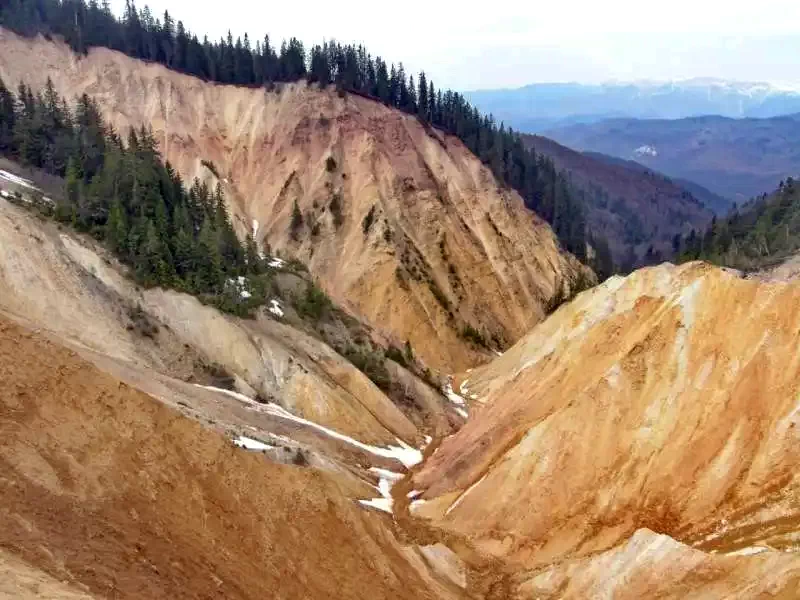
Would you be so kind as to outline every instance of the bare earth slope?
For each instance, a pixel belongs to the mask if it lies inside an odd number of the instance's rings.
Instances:
[[[400,546],[380,519],[344,497],[332,481],[315,470],[272,464],[260,456],[233,447],[228,440],[102,372],[71,351],[3,319],[0,324],[0,485],[3,500],[0,520],[0,593],[10,590],[11,597],[86,598],[408,598],[453,597],[446,587],[434,581],[413,549]]]
[[[610,280],[565,305],[500,358],[470,374],[465,387],[478,398],[471,419],[459,433],[446,440],[415,479],[415,488],[427,488],[428,503],[419,510],[440,525],[473,536],[488,550],[527,568],[592,556],[622,545],[638,530],[646,528],[702,550],[726,553],[764,545],[791,555],[794,591],[798,593],[796,549],[800,538],[799,480],[796,467],[800,454],[797,399],[800,392],[800,286],[740,279],[737,275],[700,263],[679,266],[665,265]],[[786,585],[766,579],[750,590]],[[665,569],[670,561],[660,564],[655,552],[653,568]],[[687,549],[676,553],[691,560]]]
[[[38,90],[50,75],[59,91],[69,97],[84,93],[96,98],[109,121],[120,132],[145,124],[152,127],[163,153],[185,178],[215,179],[200,160],[212,161],[224,183],[241,232],[250,231],[256,220],[256,238],[305,261],[336,301],[349,306],[402,341],[408,339],[428,364],[451,371],[471,365],[479,353],[458,335],[467,322],[494,336],[501,347],[516,340],[543,317],[546,301],[576,278],[580,264],[560,249],[549,226],[525,209],[518,194],[499,188],[491,173],[454,137],[427,130],[412,117],[355,95],[339,98],[333,89],[321,90],[301,84],[283,85],[276,92],[210,84],[103,49],[94,49],[80,59],[63,44],[22,38],[0,29],[0,76],[8,82],[25,81]],[[290,222],[295,201],[305,219],[294,240],[291,235]]]
[[[115,360],[175,378],[197,380],[196,362],[216,363],[238,378],[241,391],[273,399],[295,414],[370,443],[391,444],[399,437],[413,444],[422,435],[377,387],[352,365],[322,343],[272,319],[243,320],[224,315],[189,296],[159,289],[143,290],[132,284],[102,249],[61,231],[53,224],[39,220],[25,210],[0,199],[0,308],[37,327],[41,327],[68,341]],[[130,315],[138,309],[157,330],[155,334],[141,335]]]

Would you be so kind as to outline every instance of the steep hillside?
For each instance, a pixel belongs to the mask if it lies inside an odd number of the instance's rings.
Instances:
[[[92,366],[74,352],[4,319],[0,319],[0,476],[4,509],[0,513],[0,593],[6,597],[75,599],[102,598],[357,598],[463,598],[453,585],[439,579],[427,565],[421,548],[400,545],[380,516],[371,514],[347,499],[334,481],[311,469],[275,464],[232,445],[228,440]]]
[[[663,176],[642,167],[611,162],[574,151],[544,137],[525,135],[522,139],[537,152],[549,156],[558,168],[569,172],[573,186],[582,193],[589,209],[588,220],[590,230],[605,237],[608,241],[616,264],[629,267],[630,260],[634,255],[640,261],[650,246],[667,256],[671,255],[673,236],[686,234],[693,228],[703,228],[710,222],[712,215],[690,192]]]
[[[784,115],[800,111],[800,94],[795,90],[779,88],[766,83],[729,81],[707,78],[699,78],[682,81],[666,82],[615,82],[600,84],[560,83],[538,83],[515,89],[495,90],[480,90],[467,93],[467,97],[480,108],[522,131],[534,133],[578,123],[592,123],[610,118],[674,119],[715,114],[733,118],[753,117],[760,118]]]
[[[678,267],[667,265],[641,270],[626,278],[613,278],[564,306],[500,358],[468,374],[457,386],[471,399],[473,417],[459,433],[444,442],[413,481],[428,501],[417,510],[440,526],[472,536],[482,548],[528,569],[550,565],[556,572],[587,581],[610,578],[616,587],[632,584],[620,571],[606,572],[601,553],[615,552],[626,561],[652,560],[657,572],[670,571],[671,554],[685,565],[674,572],[715,559],[635,532],[645,528],[706,552],[775,555],[775,548],[791,558],[789,580],[784,569],[767,575],[744,569],[746,583],[727,578],[728,593],[750,598],[771,586],[776,592],[791,582],[796,595],[800,563],[796,551],[800,530],[797,426],[800,379],[796,349],[800,341],[800,286],[748,280],[706,264],[692,263]],[[724,571],[710,566],[702,577],[725,578]],[[724,580],[709,597],[727,597]],[[648,577],[651,591],[671,584]]]
[[[670,181],[691,194],[707,208],[717,214],[726,213],[731,207],[732,201],[715,193],[695,182],[679,178],[670,178]],[[651,169],[635,161],[620,158],[596,152],[583,152],[582,154],[606,163],[622,166],[631,169],[643,172],[653,172]]]
[[[490,346],[504,348],[542,318],[551,299],[590,275],[572,257],[561,250],[549,226],[525,209],[519,195],[499,186],[489,171],[455,138],[424,127],[414,118],[352,94],[340,98],[333,89],[321,90],[303,83],[281,85],[275,92],[211,84],[103,49],[94,49],[80,59],[63,44],[21,38],[5,30],[0,31],[0,77],[10,82],[23,80],[40,90],[49,74],[59,92],[69,97],[87,92],[98,101],[109,122],[120,132],[145,124],[151,126],[165,156],[186,179],[199,177],[212,183],[220,176],[241,234],[254,230],[257,240],[276,251],[303,259],[331,296],[394,336],[399,343],[407,340],[430,365],[448,371],[468,366],[488,353],[463,337],[468,324],[483,333]],[[299,228],[291,228],[295,204],[303,218]]]
[[[217,369],[236,379],[241,391],[277,401],[297,414],[372,443],[390,443],[398,436],[410,442],[422,439],[422,434],[366,377],[320,341],[264,314],[254,321],[227,317],[187,295],[159,289],[142,290],[124,277],[122,269],[97,247],[89,246],[0,199],[0,233],[4,242],[0,248],[0,308],[77,344],[124,363],[143,366],[172,377],[216,385],[206,374]]]
[[[673,177],[693,181],[724,197],[741,202],[775,188],[781,180],[789,176],[796,176],[800,170],[800,146],[796,143],[800,132],[800,120],[793,115],[763,119],[733,119],[710,116],[671,120],[643,119],[618,119],[549,129],[545,135],[576,150],[599,152],[639,162],[652,169]]]
[[[704,259],[720,265],[748,271],[754,271],[775,266],[796,253],[800,248],[800,190],[795,180],[790,178],[780,184],[779,189],[769,195],[763,195],[739,207],[724,218],[716,219],[709,227],[683,238],[679,257],[682,261]]]

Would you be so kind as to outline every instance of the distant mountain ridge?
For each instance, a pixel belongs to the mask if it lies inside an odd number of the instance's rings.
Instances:
[[[466,97],[479,108],[518,130],[533,133],[580,123],[591,123],[614,118],[661,119],[676,119],[709,115],[716,115],[734,118],[767,118],[800,112],[800,89],[792,89],[767,83],[730,81],[706,78],[672,82],[613,82],[601,84],[561,83],[538,83],[515,89],[481,90],[466,92]]]
[[[698,200],[707,208],[717,214],[727,213],[732,204],[731,200],[715,193],[703,186],[693,181],[687,179],[677,178],[669,178],[670,182],[681,188],[692,195]],[[637,161],[620,158],[597,152],[586,151],[581,154],[606,163],[615,164],[631,169],[641,171],[647,173],[653,173],[651,169]]]
[[[589,229],[607,240],[615,265],[624,271],[649,261],[646,256],[650,250],[650,262],[672,255],[674,237],[688,234],[691,229],[704,229],[711,220],[714,212],[726,212],[731,203],[696,184],[692,184],[693,190],[639,163],[597,153],[580,153],[542,136],[523,134],[523,141],[538,153],[546,155],[561,170],[565,171],[576,194],[581,195],[586,206]]]
[[[761,119],[752,118],[736,119],[717,116],[695,117],[675,120],[659,119],[619,119],[572,125],[547,131],[547,136],[575,150],[597,152],[628,160],[633,160],[673,178],[685,179],[704,186],[716,194],[740,202],[775,189],[782,180],[800,174],[800,115],[795,114]]]

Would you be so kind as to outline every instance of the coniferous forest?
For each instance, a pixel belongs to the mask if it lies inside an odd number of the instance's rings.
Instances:
[[[206,36],[201,40],[167,12],[160,16],[153,15],[147,7],[140,10],[130,0],[121,18],[115,18],[106,0],[7,0],[0,9],[0,24],[26,36],[61,36],[76,52],[85,52],[92,46],[108,47],[136,58],[161,63],[172,69],[215,82],[272,88],[276,83],[304,80],[321,85],[334,85],[341,91],[365,95],[418,117],[421,121],[456,135],[490,168],[498,179],[519,192],[527,206],[549,222],[563,245],[581,259],[586,259],[586,218],[584,205],[549,159],[525,148],[519,136],[469,104],[460,93],[436,88],[423,72],[415,77],[406,73],[402,64],[389,64],[380,57],[373,57],[361,46],[328,42],[308,48],[294,37],[276,48],[268,37],[254,42],[247,36],[210,41]]]
[[[714,218],[705,231],[691,231],[688,235],[673,241],[673,249],[680,262],[692,260],[705,260],[718,265],[749,271],[772,267],[800,250],[800,188],[795,180],[790,177],[781,182],[777,190],[770,195],[764,194],[732,210],[726,217]]]
[[[56,93],[50,80],[43,92],[36,94],[22,83],[15,94],[0,79],[0,154],[65,179],[64,196],[51,203],[40,201],[37,206],[57,219],[104,241],[122,261],[131,267],[136,280],[146,286],[159,285],[189,292],[230,312],[244,314],[265,300],[264,282],[258,277],[264,267],[251,236],[242,246],[232,227],[221,190],[210,190],[196,181],[187,189],[180,177],[168,163],[164,164],[149,130],[130,131],[125,141],[105,124],[94,101],[84,94],[73,109]]]

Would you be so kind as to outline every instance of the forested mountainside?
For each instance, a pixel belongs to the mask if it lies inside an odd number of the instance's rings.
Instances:
[[[673,120],[663,119],[617,119],[553,128],[543,134],[575,150],[597,152],[638,162],[649,168],[673,178],[683,179],[698,183],[718,195],[740,203],[774,189],[780,181],[790,176],[796,177],[800,171],[800,119],[796,114],[766,118],[748,118],[734,119],[717,116],[704,116]]]
[[[627,273],[638,265],[656,263],[673,255],[673,240],[689,233],[692,228],[699,229],[707,226],[714,214],[690,192],[666,177],[634,162],[593,154],[576,152],[542,136],[522,135],[525,143],[550,158],[558,169],[568,172],[570,185],[588,209],[587,218],[590,232],[600,235],[594,249],[599,253],[595,261],[601,274],[608,273],[608,259],[602,240],[607,240],[616,270]]]
[[[729,211],[733,203],[731,200],[713,192],[707,188],[693,181],[680,178],[669,177],[668,179],[674,184],[691,194],[707,208],[717,214],[724,214]],[[591,157],[599,161],[622,166],[632,170],[655,174],[659,173],[635,160],[625,159],[597,152],[586,151],[580,154]],[[659,175],[666,177],[662,174]]]
[[[144,128],[129,133],[125,142],[106,125],[95,102],[85,94],[79,98],[73,110],[55,90],[50,79],[43,93],[34,94],[31,88],[21,83],[16,95],[0,80],[0,154],[17,159],[24,165],[43,169],[50,174],[65,178],[65,192],[54,199],[38,198],[36,202],[40,211],[106,242],[122,261],[129,265],[138,281],[147,286],[158,285],[193,293],[227,311],[244,314],[265,303],[268,291],[260,275],[266,268],[251,235],[243,245],[237,237],[228,214],[221,186],[211,190],[197,180],[188,188],[170,165],[163,163],[152,134]]]
[[[679,256],[681,261],[701,259],[720,265],[749,271],[774,266],[800,249],[800,186],[792,177],[781,182],[777,190],[770,194],[763,194],[736,208],[726,217],[715,218],[707,228],[691,232],[680,241]]]
[[[310,323],[311,329],[367,375],[380,388],[388,391],[392,384],[384,358],[389,355],[406,367],[414,370],[414,352],[407,340],[404,353],[392,345],[381,349],[362,328],[353,337],[331,332],[333,322],[353,323],[313,281],[293,284],[299,293],[287,294],[278,283],[278,271],[304,273],[306,266],[296,261],[289,263],[263,255],[250,232],[243,245],[235,234],[220,184],[213,191],[197,180],[187,188],[172,167],[163,163],[151,133],[144,129],[129,132],[126,145],[105,123],[95,102],[85,95],[79,98],[73,111],[55,91],[50,79],[43,94],[35,94],[22,83],[16,96],[0,81],[0,154],[52,175],[65,174],[63,189],[47,197],[32,184],[10,180],[15,192],[3,191],[3,197],[101,240],[128,268],[136,282],[146,287],[159,286],[195,295],[202,301],[231,314],[250,317],[270,300],[270,312],[284,316],[280,303],[291,304],[301,319]]]
[[[124,52],[130,56],[160,63],[172,69],[212,81],[241,85],[263,85],[304,80],[322,85],[335,84],[340,91],[367,95],[418,117],[422,122],[455,134],[490,168],[497,178],[519,192],[528,206],[551,224],[565,247],[581,259],[585,258],[586,240],[585,216],[583,207],[572,194],[549,160],[526,149],[518,135],[471,106],[460,93],[436,88],[423,72],[416,77],[407,75],[402,64],[389,64],[380,57],[373,58],[364,47],[330,42],[314,45],[308,51],[301,41],[293,38],[276,49],[269,37],[254,43],[246,36],[234,40],[232,34],[218,41],[200,40],[166,11],[161,20],[147,8],[138,11],[133,2],[128,3],[124,15],[117,21],[107,2],[79,0],[13,0],[0,9],[0,24],[26,36],[40,34],[61,36],[76,52],[85,52],[89,47],[100,46]]]

